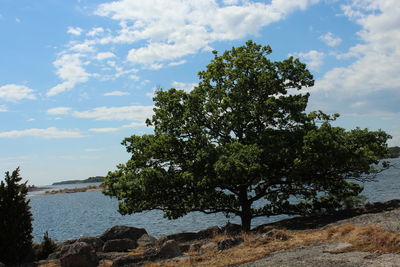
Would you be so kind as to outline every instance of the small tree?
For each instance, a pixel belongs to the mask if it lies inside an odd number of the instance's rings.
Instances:
[[[199,72],[200,84],[189,93],[179,90],[158,91],[154,99],[155,103],[154,115],[146,124],[154,126],[154,134],[126,138],[122,143],[133,157],[125,164],[120,164],[117,171],[109,173],[105,181],[105,194],[116,197],[120,200],[119,211],[124,214],[156,209],[163,210],[167,218],[176,218],[193,211],[233,214],[241,218],[243,230],[250,230],[252,218],[282,214],[299,215],[327,212],[341,208],[362,191],[362,187],[350,180],[363,180],[371,178],[379,169],[372,166],[386,151],[386,142],[389,136],[382,131],[371,132],[365,129],[345,130],[330,124],[338,115],[329,116],[320,111],[306,113],[309,94],[295,92],[314,85],[313,76],[299,60],[291,57],[285,60],[275,62],[267,59],[272,49],[268,46],[262,47],[249,40],[245,45],[225,52],[220,56],[214,51],[215,56],[205,71]]]
[[[22,179],[19,174],[19,167],[11,173],[7,172],[5,174],[5,180],[0,182],[0,262],[7,264],[11,264],[20,263],[25,261],[32,256],[32,215],[30,209],[29,202],[26,198],[27,192],[27,188],[26,183],[20,183]]]
[[[41,243],[37,245],[35,249],[36,259],[39,260],[47,259],[50,254],[54,252],[57,248],[57,246],[55,242],[48,236],[48,232],[47,230],[44,234],[43,239]]]

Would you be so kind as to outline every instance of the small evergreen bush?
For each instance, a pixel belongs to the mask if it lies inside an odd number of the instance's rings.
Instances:
[[[35,248],[36,259],[39,260],[47,259],[48,256],[56,250],[57,246],[53,240],[48,236],[48,232],[47,230],[44,234],[42,242]]]
[[[32,215],[30,209],[29,202],[26,198],[27,192],[27,188],[26,183],[20,183],[22,179],[19,174],[19,167],[11,173],[6,172],[4,181],[0,181],[0,261],[8,265],[25,262],[31,259],[32,255]]]

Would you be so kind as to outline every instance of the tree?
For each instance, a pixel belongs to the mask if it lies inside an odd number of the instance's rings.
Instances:
[[[126,163],[118,165],[116,171],[109,172],[104,183],[106,187],[104,193],[119,198],[119,213],[126,214],[155,209],[163,210],[167,218],[177,218],[193,211],[208,213],[222,212],[239,216],[244,230],[250,230],[252,218],[282,214],[297,215],[311,214],[341,209],[348,201],[344,200],[357,196],[363,188],[352,180],[364,180],[372,178],[379,168],[372,166],[386,151],[386,142],[389,136],[382,131],[371,132],[366,129],[347,130],[330,124],[338,115],[327,115],[320,111],[305,113],[309,97],[309,93],[296,93],[303,88],[314,86],[313,76],[299,60],[292,57],[282,61],[271,61],[268,57],[272,51],[269,46],[260,46],[249,40],[245,46],[230,49],[220,56],[214,51],[214,58],[204,71],[199,72],[200,83],[190,92],[173,89],[156,91],[154,114],[146,123],[154,128],[154,134],[126,137],[122,143],[133,157]]]
[[[6,172],[4,181],[1,181],[0,186],[0,262],[7,264],[11,264],[20,263],[25,261],[32,256],[32,215],[30,209],[29,202],[26,198],[27,192],[27,182],[23,183],[20,183],[22,179],[19,174],[19,167],[11,173]]]

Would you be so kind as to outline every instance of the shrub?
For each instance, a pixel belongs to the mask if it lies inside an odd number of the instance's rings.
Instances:
[[[35,252],[36,256],[36,259],[39,260],[47,259],[48,256],[56,250],[57,246],[53,240],[48,236],[48,232],[47,230],[44,234],[42,242],[38,245]]]

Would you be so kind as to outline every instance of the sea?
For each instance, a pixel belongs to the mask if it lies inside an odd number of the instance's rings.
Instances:
[[[240,218],[236,217],[227,218],[222,214],[215,214],[207,215],[200,212],[192,212],[176,220],[169,220],[163,217],[162,212],[156,210],[143,212],[130,215],[122,215],[117,212],[118,204],[116,199],[104,195],[99,191],[94,191],[66,194],[43,195],[43,191],[29,192],[30,205],[33,216],[33,231],[34,241],[40,242],[46,230],[50,237],[58,242],[85,236],[98,236],[113,225],[128,225],[146,229],[149,234],[156,237],[181,232],[195,232],[211,226],[223,226],[229,222],[234,223],[240,223]],[[400,198],[400,159],[389,159],[392,167],[378,174],[375,181],[365,183],[362,194],[367,197],[367,201],[374,202]],[[284,215],[270,217],[261,217],[253,219],[252,227],[286,218],[288,217]],[[77,185],[67,185],[49,186],[51,190],[80,187],[99,184],[81,184]]]

